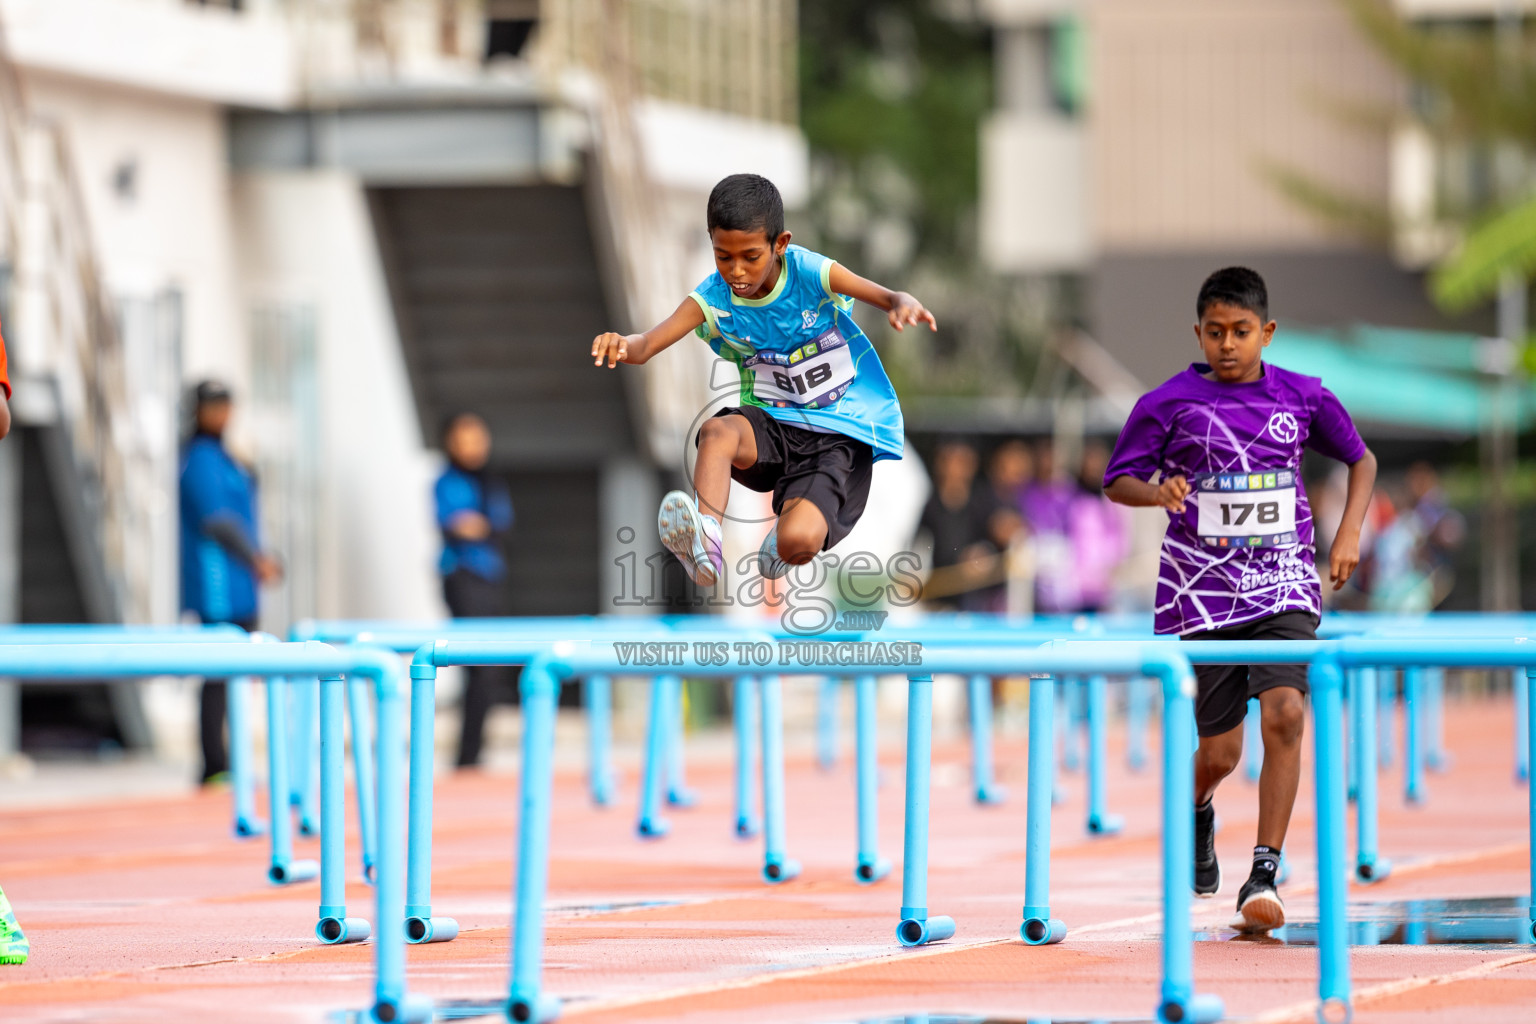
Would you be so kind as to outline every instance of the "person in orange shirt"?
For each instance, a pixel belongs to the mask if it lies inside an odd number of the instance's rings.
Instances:
[[[11,417],[8,403],[11,396],[11,387],[8,375],[7,362],[3,337],[0,337],[0,391],[3,391],[3,397],[0,397],[0,438],[4,438],[9,432],[11,424]]]

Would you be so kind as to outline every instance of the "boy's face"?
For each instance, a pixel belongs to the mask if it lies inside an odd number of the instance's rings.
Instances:
[[[736,296],[740,298],[752,299],[762,298],[770,292],[776,283],[779,269],[779,258],[783,255],[791,237],[789,232],[784,232],[775,240],[770,241],[762,228],[746,231],[717,228],[710,232],[717,270]]]
[[[1262,351],[1269,345],[1277,325],[1273,320],[1263,323],[1255,312],[1244,307],[1216,302],[1208,305],[1195,330],[1207,363],[1211,366],[1213,379],[1223,383],[1248,383],[1262,379]]]

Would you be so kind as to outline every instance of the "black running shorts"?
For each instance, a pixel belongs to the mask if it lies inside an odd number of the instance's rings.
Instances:
[[[789,499],[804,498],[820,509],[829,527],[823,550],[830,549],[846,537],[864,513],[872,476],[873,451],[869,445],[845,435],[815,431],[781,422],[760,409],[750,406],[720,410],[717,416],[740,415],[751,424],[757,448],[757,463],[746,469],[732,468],[732,479],[755,492],[772,492],[772,510],[778,516]]]
[[[1308,688],[1307,664],[1290,665],[1216,665],[1196,666],[1197,692],[1195,706],[1198,735],[1204,737],[1220,735],[1241,725],[1246,714],[1248,700],[1267,690],[1282,686],[1293,687],[1306,695]],[[1291,610],[1253,621],[1209,631],[1184,635],[1180,640],[1315,640],[1318,618],[1307,612]]]

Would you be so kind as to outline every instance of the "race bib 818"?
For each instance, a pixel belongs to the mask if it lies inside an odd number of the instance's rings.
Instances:
[[[846,340],[834,326],[811,341],[788,353],[761,352],[744,362],[754,375],[753,395],[771,406],[818,408],[829,406],[841,399],[855,378],[856,369]]]
[[[1197,533],[1205,546],[1226,548],[1277,547],[1293,545],[1298,541],[1296,526],[1297,483],[1295,471],[1287,470],[1260,470],[1252,473],[1211,474],[1193,479],[1192,497],[1198,512]]]

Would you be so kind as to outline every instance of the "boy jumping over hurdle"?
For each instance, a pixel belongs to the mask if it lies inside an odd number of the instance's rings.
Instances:
[[[1108,497],[1125,505],[1162,507],[1169,512],[1156,595],[1155,632],[1193,640],[1315,639],[1321,606],[1321,587],[1314,561],[1313,523],[1300,472],[1305,447],[1349,465],[1347,503],[1328,561],[1334,590],[1346,583],[1358,564],[1360,532],[1375,478],[1377,464],[1339,400],[1316,379],[1264,363],[1262,355],[1276,331],[1263,279],[1252,270],[1235,266],[1212,273],[1199,290],[1195,331],[1205,358],[1140,398],[1123,429],[1103,480]],[[1260,700],[1265,757],[1260,782],[1258,834],[1250,874],[1238,893],[1236,927],[1261,933],[1285,924],[1284,909],[1274,879],[1299,783],[1307,678],[1304,665],[1197,666],[1196,716],[1200,740],[1195,760],[1195,894],[1214,897],[1222,882],[1214,844],[1213,792],[1240,761],[1247,700]]]
[[[693,331],[740,371],[739,406],[722,410],[703,424],[695,439],[694,495],[675,490],[664,497],[658,516],[660,538],[699,587],[713,587],[724,573],[721,524],[732,478],[752,490],[772,493],[772,509],[779,518],[759,549],[758,566],[764,578],[775,579],[841,541],[864,513],[874,461],[902,458],[905,431],[899,401],[873,347],[850,314],[855,298],[885,311],[894,329],[925,323],[936,331],[935,317],[908,293],[893,291],[856,275],[827,257],[790,244],[780,193],[770,181],[757,175],[737,174],[718,182],[707,203],[707,222],[717,268],[665,321],[640,335],[601,334],[591,345],[595,365],[642,364]]]

